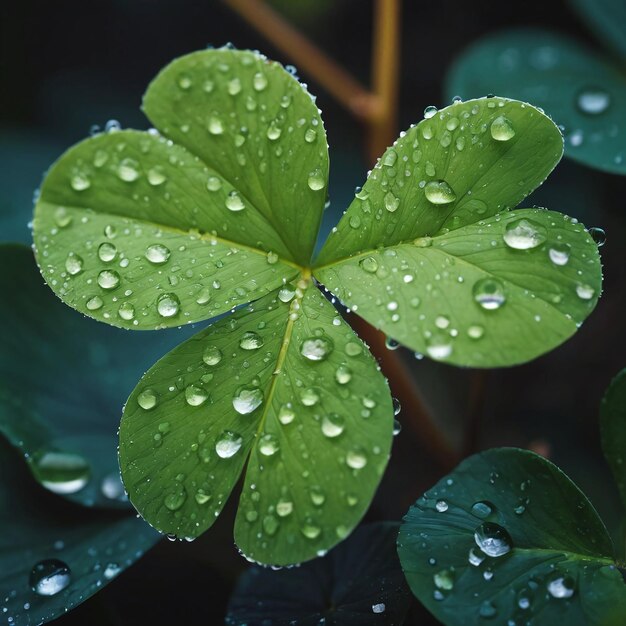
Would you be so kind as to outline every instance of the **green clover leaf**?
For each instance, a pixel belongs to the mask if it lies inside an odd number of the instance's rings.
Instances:
[[[484,624],[488,619],[500,624],[527,623],[555,624],[565,620],[572,625],[618,626],[622,623],[626,605],[626,588],[616,562],[612,543],[604,525],[588,499],[565,474],[550,462],[529,451],[503,448],[487,451],[468,458],[417,501],[405,518],[398,537],[398,550],[402,566],[413,593],[446,626]]]
[[[235,529],[236,542],[248,559],[284,566],[316,557],[348,535],[365,513],[389,458],[394,415],[388,387],[372,355],[318,289],[317,281],[393,337],[436,358],[465,365],[508,365],[533,358],[568,338],[594,306],[602,287],[597,249],[581,225],[558,214],[535,210],[507,212],[544,180],[562,154],[562,138],[552,121],[529,104],[496,98],[459,103],[418,124],[387,151],[313,265],[310,260],[326,198],[328,164],[326,137],[315,102],[293,76],[257,53],[222,49],[197,52],[174,61],[150,84],[143,106],[158,132],[122,131],[99,135],[77,145],[60,158],[45,178],[35,212],[34,235],[37,258],[46,281],[67,304],[98,320],[131,329],[153,329],[198,321],[233,312],[163,356],[145,375],[126,403],[121,425],[119,456],[123,480],[134,507],[159,531],[194,539],[212,525],[240,477],[245,474]],[[432,350],[434,328],[454,346],[449,352]]]

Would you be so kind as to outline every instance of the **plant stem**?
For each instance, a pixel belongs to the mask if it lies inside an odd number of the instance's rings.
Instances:
[[[289,23],[278,13],[261,0],[224,0],[225,3],[271,42],[279,50],[294,62],[305,73],[317,82],[354,115],[363,120],[369,119],[374,102],[372,94],[347,71]],[[397,0],[390,0],[394,4]]]

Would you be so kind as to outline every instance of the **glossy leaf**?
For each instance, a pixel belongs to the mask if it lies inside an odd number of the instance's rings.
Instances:
[[[611,468],[623,502],[626,507],[626,469],[624,465],[626,450],[626,368],[613,379],[602,400],[600,412],[601,437],[604,454]]]
[[[626,60],[626,39],[623,35],[626,31],[626,4],[621,0],[569,0],[569,4],[576,10],[597,35],[601,43],[606,43],[613,48]]]
[[[197,537],[214,522],[247,462],[246,476],[236,521],[235,540],[247,558],[267,564],[284,565],[308,560],[345,538],[365,513],[388,459],[392,436],[392,407],[388,387],[371,354],[316,288],[303,282],[265,297],[210,327],[165,355],[143,378],[127,402],[120,430],[120,461],[124,482],[135,507],[158,530],[181,537]]]
[[[120,479],[116,454],[117,442],[116,433],[123,403],[139,376],[157,357],[173,345],[174,335],[160,332],[160,338],[136,334],[131,336],[78,316],[59,301],[43,283],[31,250],[24,245],[6,244],[0,247],[0,262],[4,269],[0,276],[0,290],[8,299],[0,314],[0,429],[24,454],[34,475],[49,489],[79,503],[90,506],[129,508]]]
[[[519,623],[556,624],[566,620],[571,626],[619,626],[626,611],[626,588],[613,559],[613,547],[604,525],[583,493],[552,463],[529,451],[503,448],[477,454],[466,460],[419,499],[406,516],[398,538],[398,548],[401,564],[413,593],[446,626],[482,624],[489,619],[498,624]]]
[[[146,92],[142,106],[152,123],[167,136],[188,149],[239,191],[250,211],[244,209],[241,219],[247,221],[254,212],[272,227],[280,240],[264,248],[301,265],[309,264],[326,198],[328,175],[328,149],[320,112],[306,89],[280,65],[255,52],[221,49],[196,52],[175,60],[159,73]],[[248,223],[251,235],[260,237],[253,225]]]
[[[560,344],[571,335],[594,307],[601,290],[601,269],[596,245],[580,224],[560,214],[531,208],[506,212],[543,181],[561,155],[562,139],[553,123],[534,108],[519,102],[490,98],[452,105],[407,132],[382,157],[323,250],[314,275],[341,300],[376,327],[412,349],[451,363],[479,367],[505,366],[527,361]]]
[[[527,30],[501,33],[486,38],[471,46],[454,64],[447,77],[447,94],[474,97],[490,91],[527,101],[544,108],[556,123],[564,127],[566,156],[591,167],[618,174],[626,174],[626,124],[623,112],[626,107],[626,81],[617,68],[583,47],[579,42],[546,31]]]
[[[4,439],[0,437],[0,617],[3,624],[18,626],[44,623],[62,615],[89,598],[133,563],[159,539],[158,534],[133,515],[102,511],[89,511],[47,492],[35,482],[15,452]]]
[[[359,527],[349,539],[335,548],[323,558],[307,563],[296,569],[276,571],[255,567],[246,571],[239,580],[230,601],[225,624],[254,626],[262,624],[302,626],[309,625],[366,626],[370,624],[384,624],[389,626],[402,624],[409,606],[410,596],[397,556],[395,547],[398,523],[378,523]]]

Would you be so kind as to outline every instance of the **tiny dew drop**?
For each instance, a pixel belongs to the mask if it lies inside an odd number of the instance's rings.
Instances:
[[[238,388],[233,395],[232,402],[234,408],[239,414],[243,415],[251,413],[259,407],[263,403],[264,397],[263,393],[258,387],[252,387],[244,386]]]
[[[503,236],[505,244],[513,249],[520,250],[526,250],[535,248],[543,243],[546,239],[546,231],[544,227],[528,219],[523,218],[509,222],[506,226]]]
[[[30,573],[29,582],[31,589],[40,596],[54,596],[69,586],[71,579],[71,570],[67,564],[57,559],[47,559],[39,562],[34,566]]]
[[[486,522],[475,529],[474,538],[477,546],[488,556],[494,558],[500,557],[511,551],[512,547],[512,541],[508,532],[502,527],[497,524]]]
[[[239,346],[243,349],[249,351],[256,350],[260,348],[264,345],[264,341],[262,337],[257,333],[253,331],[246,331],[243,335],[239,342]]]
[[[515,136],[515,131],[512,122],[504,116],[497,116],[491,124],[490,129],[491,136],[494,140],[503,142],[508,141]]]
[[[576,105],[581,112],[588,115],[598,115],[604,113],[609,107],[611,99],[609,93],[602,88],[586,88],[579,92],[576,98]]]
[[[443,180],[430,180],[425,186],[424,190],[427,200],[433,204],[438,205],[443,205],[448,204],[456,200],[456,194],[447,182]]]
[[[140,407],[145,410],[151,410],[157,405],[158,401],[158,396],[157,392],[152,389],[148,388],[143,390],[137,397],[137,402]]]
[[[332,352],[334,348],[333,340],[324,335],[323,336],[311,337],[304,340],[300,347],[300,354],[306,359],[312,361],[321,361],[326,359]]]
[[[479,279],[474,285],[472,291],[474,299],[484,310],[494,310],[499,308],[505,304],[506,300],[506,296],[503,284],[499,280],[491,278]]]
[[[146,249],[145,254],[145,258],[151,263],[156,265],[160,265],[166,263],[170,257],[170,250],[164,245],[160,243],[150,244]]]
[[[221,433],[216,442],[215,449],[218,456],[223,459],[230,458],[236,454],[240,449],[243,442],[242,438],[238,433],[228,430]]]
[[[180,303],[178,297],[172,293],[167,293],[160,296],[157,301],[157,311],[160,316],[166,318],[172,317],[178,314],[180,307]]]
[[[568,243],[557,243],[550,246],[548,252],[550,260],[556,265],[561,266],[565,265],[568,263],[570,255],[571,247]]]

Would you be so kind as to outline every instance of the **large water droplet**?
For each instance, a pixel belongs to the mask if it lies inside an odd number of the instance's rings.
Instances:
[[[474,284],[472,293],[475,301],[485,310],[494,310],[499,308],[506,303],[506,296],[504,286],[499,280],[492,278],[484,278],[479,280]]]
[[[76,173],[71,177],[70,182],[71,187],[76,191],[83,191],[89,188],[91,185],[89,178],[85,174],[81,173]]]
[[[323,416],[321,428],[324,435],[329,438],[335,438],[342,434],[345,428],[345,419],[341,416],[335,413],[331,413]]]
[[[216,452],[221,459],[229,458],[235,455],[240,450],[243,441],[241,436],[237,433],[229,430],[226,430],[221,434],[216,442],[215,447]]]
[[[210,366],[215,366],[221,361],[222,357],[222,353],[220,349],[216,346],[207,346],[203,353],[203,359],[204,363]]]
[[[576,104],[580,111],[589,115],[599,115],[607,110],[611,102],[610,94],[601,88],[585,88],[576,96]]]
[[[320,398],[319,394],[316,389],[312,388],[306,388],[300,392],[300,400],[304,406],[314,406],[318,402]]]
[[[566,243],[556,243],[551,245],[548,252],[550,260],[556,265],[562,266],[568,263],[570,254],[571,246]]]
[[[263,403],[264,397],[262,390],[256,387],[243,386],[237,389],[232,399],[232,403],[235,410],[242,415],[251,413]]]
[[[575,582],[571,577],[567,576],[556,575],[548,582],[547,587],[549,594],[553,597],[559,599],[566,599],[572,597],[575,591]]]
[[[224,126],[222,120],[218,116],[214,115],[208,119],[207,128],[210,134],[215,136],[222,135],[224,131]]]
[[[143,390],[137,397],[137,402],[140,407],[145,410],[151,410],[157,405],[158,401],[158,396],[157,392],[152,389],[148,388]]]
[[[39,562],[32,568],[29,578],[29,583],[32,590],[39,595],[44,596],[53,596],[67,588],[71,581],[71,570],[67,564],[57,559],[47,559]]]
[[[83,268],[83,259],[78,255],[72,252],[70,252],[67,257],[65,263],[65,268],[68,273],[73,276],[77,275],[82,272]]]
[[[431,180],[426,184],[424,189],[426,197],[431,204],[440,205],[444,205],[453,202],[456,198],[456,194],[447,182],[443,180]]]
[[[511,248],[518,250],[525,250],[535,248],[543,243],[546,239],[546,231],[543,226],[528,219],[524,218],[512,221],[507,224],[503,236],[504,242]]]
[[[585,300],[590,300],[594,297],[595,292],[594,288],[587,284],[581,284],[576,285],[576,293],[580,299]]]
[[[479,501],[474,503],[471,509],[471,513],[482,519],[485,519],[490,516],[495,508],[495,506],[489,502],[485,501]]]
[[[588,232],[598,247],[602,247],[606,241],[606,235],[605,231],[601,228],[597,227],[592,227],[588,229]]]
[[[260,438],[258,446],[261,454],[265,456],[272,456],[278,452],[280,446],[277,437],[272,434],[265,434]]]
[[[122,319],[126,321],[130,321],[134,319],[135,315],[135,308],[133,304],[129,302],[123,302],[118,309],[118,316]]]
[[[479,617],[486,619],[490,619],[494,618],[497,614],[497,610],[494,604],[489,601],[484,601],[481,605],[479,611]]]
[[[379,264],[375,257],[370,256],[360,259],[359,264],[362,269],[368,273],[374,273],[378,270]]]
[[[253,86],[256,91],[263,91],[267,86],[268,82],[266,77],[262,72],[257,72],[253,78]]]
[[[508,532],[502,527],[497,524],[486,522],[478,527],[474,533],[474,538],[477,545],[487,556],[494,558],[500,557],[508,553],[512,548],[512,541]]]
[[[295,416],[295,412],[292,407],[290,402],[282,405],[279,409],[278,414],[278,418],[282,425],[286,425],[290,424],[294,420]]]
[[[108,242],[103,242],[98,248],[98,256],[101,261],[107,263],[112,261],[116,258],[117,254],[117,250],[116,246],[112,243]]]
[[[176,511],[180,509],[185,502],[187,497],[187,493],[185,489],[182,485],[177,485],[174,490],[166,494],[163,502],[166,508],[171,511]]]
[[[243,335],[239,343],[240,348],[244,349],[249,351],[258,349],[264,345],[264,341],[262,337],[257,333],[253,331],[246,331]]]
[[[346,463],[350,468],[355,469],[360,469],[364,468],[367,464],[367,456],[364,450],[359,447],[355,447],[348,451],[346,458]]]
[[[352,372],[350,368],[346,365],[339,365],[335,372],[335,379],[339,385],[344,385],[349,383],[352,378]]]
[[[446,333],[437,332],[429,337],[426,342],[426,351],[431,358],[438,360],[447,359],[452,353],[453,349],[450,337]]]
[[[326,359],[332,352],[334,348],[334,343],[328,336],[323,335],[319,336],[306,338],[300,346],[301,355],[305,358],[311,361],[321,361]]]
[[[177,296],[173,293],[167,293],[160,296],[157,301],[157,311],[160,316],[167,318],[172,317],[178,314],[180,307],[180,302]]]
[[[434,574],[433,581],[436,587],[441,590],[449,591],[453,589],[454,585],[454,573],[448,569],[444,569]]]
[[[245,209],[245,204],[239,194],[235,190],[231,190],[228,195],[225,202],[227,209],[233,212],[237,212],[241,211]]]
[[[491,136],[495,140],[504,142],[511,139],[516,135],[511,121],[504,116],[497,116],[491,124],[490,129]]]
[[[120,283],[120,277],[119,273],[113,270],[103,270],[98,274],[97,281],[98,285],[103,289],[108,290],[112,290],[118,287]]]
[[[166,263],[170,257],[170,251],[165,245],[158,243],[147,246],[145,253],[145,256],[148,261],[156,265],[160,265]]]
[[[130,158],[126,158],[121,160],[118,166],[117,171],[118,177],[122,180],[126,182],[132,182],[136,180],[139,176],[139,166],[138,162]]]
[[[191,384],[186,387],[185,392],[185,398],[187,403],[191,406],[200,406],[209,398],[209,394],[201,385],[197,384]]]
[[[33,456],[32,465],[33,472],[44,487],[56,494],[71,494],[76,493],[85,487],[89,480],[91,471],[88,463],[85,458],[77,454],[57,451],[43,451],[37,453]]]
[[[166,181],[166,176],[164,171],[162,167],[158,166],[154,166],[148,170],[147,176],[149,184],[153,186],[158,186],[162,184]]]

